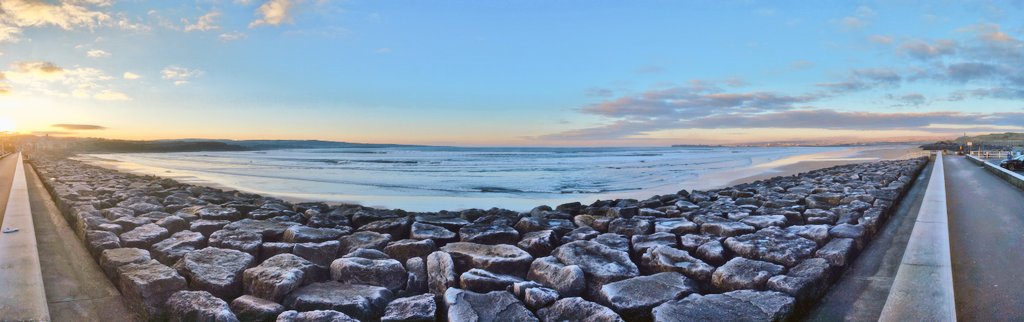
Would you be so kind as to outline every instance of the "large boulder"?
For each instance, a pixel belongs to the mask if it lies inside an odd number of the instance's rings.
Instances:
[[[334,260],[330,266],[331,279],[348,284],[363,284],[384,287],[393,292],[404,289],[406,285],[408,275],[406,270],[400,262],[394,259],[371,259],[356,257],[347,257]]]
[[[103,251],[99,261],[100,266],[104,272],[116,286],[117,284],[118,273],[117,269],[124,265],[138,263],[145,263],[151,260],[149,252],[145,250],[136,248],[116,248]]]
[[[359,249],[366,249],[383,250],[391,240],[391,236],[387,234],[382,234],[370,231],[360,231],[342,237],[338,239],[340,243],[339,250],[339,255],[343,255]]]
[[[400,298],[393,301],[387,305],[384,315],[381,319],[382,322],[431,322],[436,321],[437,309],[435,298],[432,294],[423,294],[415,296]]]
[[[462,242],[448,244],[439,250],[449,253],[455,263],[457,271],[463,272],[473,268],[478,268],[501,274],[525,277],[533,258],[529,253],[517,247],[510,245],[486,245]]]
[[[262,241],[262,235],[256,232],[241,230],[229,230],[225,229],[212,233],[209,238],[208,243],[208,247],[215,247],[227,249],[232,249],[244,252],[255,257],[259,256],[259,252]]]
[[[515,229],[508,225],[500,224],[481,224],[477,223],[462,227],[459,231],[460,241],[463,242],[493,245],[506,244],[515,244],[519,238],[519,232]]]
[[[612,249],[599,243],[591,241],[576,241],[558,247],[552,252],[552,256],[556,258],[562,263],[568,265],[578,265],[585,273],[587,285],[587,293],[594,299],[603,285],[639,275],[639,270],[626,253]]]
[[[178,291],[170,296],[166,303],[166,308],[170,322],[238,322],[239,320],[225,301],[205,291]]]
[[[531,256],[538,257],[548,256],[552,250],[556,247],[556,236],[553,230],[543,230],[539,231],[535,231],[524,234],[521,239],[517,244],[517,246],[531,254]]]
[[[810,257],[818,246],[814,241],[789,233],[777,227],[768,227],[755,233],[727,238],[724,243],[731,251],[744,257],[772,262],[789,267],[795,266],[805,259]]]
[[[826,259],[832,266],[839,267],[843,267],[847,265],[855,253],[855,240],[848,238],[836,238],[833,239],[820,249],[815,252],[815,256],[817,257]]]
[[[265,322],[272,322],[276,320],[278,316],[284,311],[284,306],[278,303],[250,295],[244,295],[237,298],[231,302],[230,308],[236,315],[238,319],[242,321]]]
[[[556,290],[564,297],[579,296],[586,290],[586,278],[583,269],[577,265],[565,265],[559,261],[554,257],[549,256],[536,259],[532,263],[527,278],[540,284]]]
[[[317,310],[301,312],[290,310],[282,313],[277,317],[276,322],[359,322],[359,320],[354,319],[344,313],[332,310]]]
[[[501,274],[497,274],[484,270],[474,268],[460,275],[460,287],[465,290],[476,292],[485,292],[505,290],[515,283],[523,281],[522,278],[514,276]]]
[[[709,283],[715,267],[708,264],[690,255],[687,251],[665,246],[657,246],[659,247],[650,248],[641,256],[641,267],[648,272],[677,272],[703,283]]]
[[[831,272],[831,267],[827,260],[820,258],[811,258],[792,268],[784,275],[778,275],[773,277],[768,280],[767,285],[768,289],[771,290],[785,293],[797,299],[798,303],[807,303],[819,298],[824,294],[828,287],[828,282]]]
[[[322,242],[332,240],[336,240],[345,235],[351,233],[351,229],[323,228],[318,228],[299,225],[291,226],[286,229],[282,238],[284,242],[298,243],[307,242]]]
[[[678,299],[697,292],[699,287],[694,281],[678,273],[672,272],[665,272],[647,276],[640,276],[606,284],[601,289],[599,293],[599,301],[611,308],[627,319],[632,320],[648,320],[650,316],[650,311],[656,306],[671,300]]]
[[[834,207],[839,206],[842,200],[845,196],[843,194],[827,192],[828,193],[820,193],[807,196],[805,200],[805,204],[807,208],[814,209],[831,209]]]
[[[190,252],[206,247],[207,243],[206,237],[199,233],[191,231],[181,231],[153,245],[150,250],[153,258],[167,265],[174,265],[181,257]]]
[[[282,240],[285,232],[291,226],[300,225],[297,223],[266,220],[244,219],[227,224],[222,228],[225,230],[232,230],[247,231],[257,233],[262,236],[262,240],[274,242]]]
[[[165,301],[174,293],[186,289],[186,280],[173,269],[154,260],[142,263],[125,264],[118,269],[118,276],[119,286],[126,305],[137,320],[149,321],[166,319]]]
[[[645,235],[635,235],[631,237],[632,253],[638,256],[645,253],[648,249],[660,246],[666,246],[675,247],[678,243],[678,239],[676,235],[664,232]]]
[[[441,245],[446,244],[444,243],[455,241],[457,237],[456,233],[449,230],[441,226],[418,222],[416,222],[411,225],[409,238],[414,239],[426,239],[433,240],[436,244]]]
[[[290,254],[280,254],[266,260],[258,266],[245,270],[243,274],[243,286],[245,293],[269,300],[279,302],[289,293],[301,286],[317,280],[318,270],[316,265],[300,257]]]
[[[234,299],[242,294],[242,276],[244,271],[254,265],[255,259],[252,255],[237,250],[209,247],[197,251],[191,252],[182,257],[174,267],[181,275],[187,278],[191,289],[196,290],[206,291],[215,296],[227,300]]]
[[[286,308],[300,311],[323,310],[333,310],[341,312],[353,318],[361,320],[374,320],[383,315],[386,306],[393,298],[393,293],[382,287],[357,284],[344,284],[333,281],[315,283],[302,287],[287,295],[283,303]]]
[[[430,292],[437,296],[442,296],[448,288],[458,286],[457,274],[454,262],[451,256],[447,252],[438,251],[428,255],[426,260],[427,280],[427,287]]]
[[[773,276],[781,274],[785,269],[785,267],[767,262],[748,259],[741,257],[735,257],[724,265],[715,270],[712,276],[712,285],[716,288],[723,291],[730,291],[744,289],[751,289],[760,290],[765,288],[765,283]]]
[[[435,242],[429,239],[419,240],[407,239],[390,242],[382,251],[400,262],[406,262],[409,258],[416,257],[424,258],[431,253],[437,250]]]
[[[670,301],[655,307],[652,312],[654,322],[683,321],[786,321],[792,314],[795,302],[793,298],[780,292],[741,290],[719,294],[704,295],[692,294],[682,300]]]
[[[146,224],[119,235],[122,247],[148,249],[155,243],[167,238],[169,234],[168,230],[155,224]]]
[[[338,249],[340,248],[340,243],[334,240],[316,243],[314,242],[296,243],[292,249],[292,253],[297,256],[301,257],[319,266],[326,268],[337,258]]]
[[[573,321],[610,322],[623,322],[622,318],[612,310],[599,304],[585,300],[579,297],[571,297],[558,300],[549,306],[538,310],[537,314],[541,321],[548,322]]]
[[[484,321],[540,321],[525,306],[522,302],[515,298],[511,293],[504,291],[495,291],[482,294],[450,287],[444,294],[444,302],[448,312],[448,321],[455,322]]]

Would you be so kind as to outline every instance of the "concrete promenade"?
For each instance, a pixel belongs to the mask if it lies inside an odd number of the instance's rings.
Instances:
[[[963,157],[950,156],[945,161],[947,176],[946,187],[948,195],[953,273],[958,319],[964,321],[1003,321],[1024,319],[1024,250],[1024,191],[989,171]]]
[[[5,207],[2,225],[3,229],[19,229],[15,232],[0,234],[0,281],[4,291],[0,293],[0,319],[7,321],[49,321],[50,317],[46,301],[43,281],[40,271],[40,264],[26,178],[20,154],[8,157],[16,159],[12,182]]]

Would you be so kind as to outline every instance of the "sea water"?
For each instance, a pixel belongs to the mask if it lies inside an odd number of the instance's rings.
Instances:
[[[644,199],[654,195],[675,193],[681,189],[708,189],[723,185],[726,181],[706,180],[710,175],[748,168],[795,156],[841,150],[834,147],[775,147],[767,148],[687,147],[643,148],[473,148],[451,147],[391,147],[387,148],[351,148],[218,152],[96,154],[84,158],[130,172],[168,177],[187,183],[209,185],[295,200],[311,200],[423,211],[451,210],[498,207],[524,211],[539,205],[555,205],[575,201],[589,203],[599,199],[631,198]]]

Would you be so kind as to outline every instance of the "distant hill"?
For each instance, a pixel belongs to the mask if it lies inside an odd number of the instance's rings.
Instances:
[[[146,140],[120,140],[96,138],[45,137],[26,135],[18,138],[18,143],[37,151],[44,151],[60,153],[137,153],[223,151],[248,151],[290,149],[366,148],[403,147],[412,145],[380,144],[369,144],[313,140],[236,140],[202,139]]]
[[[929,150],[957,150],[961,147],[965,147],[969,141],[972,145],[973,149],[981,149],[1007,150],[1024,146],[1024,133],[1006,132],[972,136],[962,136],[952,140],[945,140],[927,144],[920,146],[924,149]]]

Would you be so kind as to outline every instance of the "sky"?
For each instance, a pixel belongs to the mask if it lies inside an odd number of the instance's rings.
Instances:
[[[136,139],[207,138],[248,139],[317,139],[355,142],[492,146],[642,146],[820,140],[864,141],[953,137],[962,133],[1024,131],[1024,1],[413,1],[245,0],[145,1],[135,0],[1,0],[0,5],[0,131],[41,134]]]

